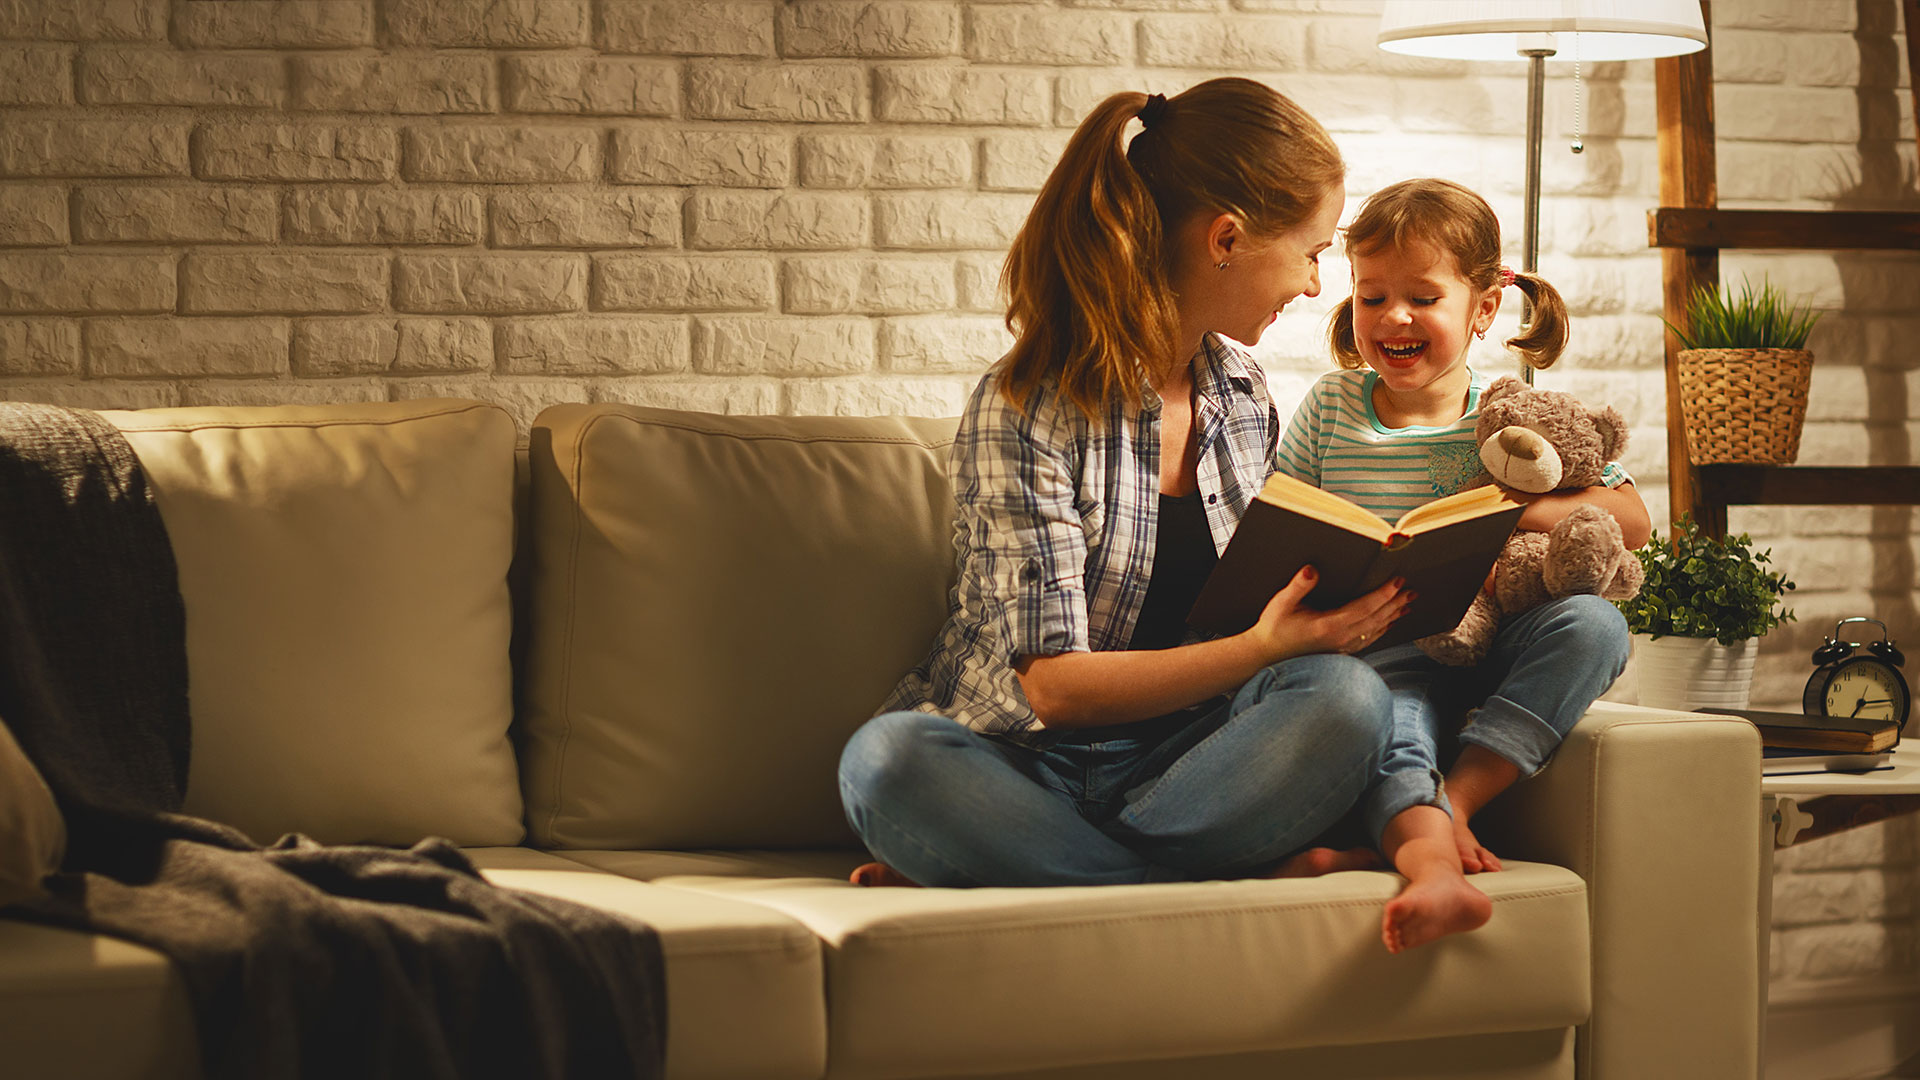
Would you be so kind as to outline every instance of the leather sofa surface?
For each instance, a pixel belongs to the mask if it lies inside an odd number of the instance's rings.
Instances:
[[[1256,1077],[1749,1080],[1757,1070],[1758,739],[1744,721],[1597,703],[1549,765],[1475,820],[1511,869],[1474,879],[1495,902],[1489,926],[1391,957],[1379,942],[1379,912],[1401,879],[1375,870],[1309,880],[1205,882],[1084,889],[855,889],[844,877],[863,857],[840,818],[832,773],[840,745],[923,651],[945,610],[952,548],[944,465],[953,422],[890,419],[723,417],[612,405],[555,406],[537,421],[516,496],[512,426],[497,409],[471,401],[113,413],[151,473],[181,556],[197,725],[205,724],[208,769],[190,783],[191,808],[250,829],[405,844],[433,832],[463,841],[490,880],[631,913],[659,929],[667,962],[670,1076],[722,1080],[963,1076],[1034,1080]],[[178,1077],[196,1070],[184,991],[165,958],[130,944],[0,919],[0,1070],[10,1077]],[[281,792],[236,776],[236,763],[261,754],[310,755],[316,775]],[[517,616],[524,660],[516,687],[507,639]],[[524,567],[509,610],[508,560]]]

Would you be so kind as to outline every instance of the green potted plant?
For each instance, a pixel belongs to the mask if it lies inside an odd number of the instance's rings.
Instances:
[[[1744,278],[1737,296],[1730,289],[1698,288],[1688,301],[1685,329],[1666,323],[1684,348],[1678,353],[1678,375],[1689,456],[1693,463],[1791,464],[1797,456],[1813,357],[1804,344],[1820,316],[1806,304],[1796,308],[1764,281],[1757,291]]]
[[[1639,593],[1633,599],[1617,602],[1633,635],[1633,666],[1641,705],[1680,709],[1747,707],[1758,637],[1794,617],[1781,600],[1796,584],[1771,567],[1770,550],[1755,552],[1746,533],[1717,538],[1703,535],[1690,517],[1683,517],[1667,541],[1656,532],[1650,542],[1636,552],[1647,577]]]

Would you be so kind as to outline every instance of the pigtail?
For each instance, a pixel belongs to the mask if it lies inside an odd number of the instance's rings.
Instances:
[[[1565,302],[1557,290],[1536,273],[1514,272],[1513,284],[1527,297],[1531,305],[1531,314],[1522,334],[1508,340],[1505,345],[1519,353],[1529,367],[1542,370],[1552,365],[1564,350],[1569,340],[1570,322]]]
[[[1099,418],[1114,399],[1137,406],[1144,373],[1176,361],[1178,322],[1164,261],[1162,217],[1148,188],[1127,157],[1122,140],[1126,126],[1149,102],[1146,94],[1123,91],[1103,100],[1076,129],[1009,250],[1003,273],[1009,304],[1006,325],[1017,339],[1009,354],[1003,390],[1010,404],[1023,411],[1044,379],[1057,376],[1062,396],[1090,418]],[[1160,122],[1165,123],[1174,103],[1160,102]]]
[[[1331,313],[1328,337],[1328,345],[1335,361],[1342,369],[1357,369],[1364,366],[1364,360],[1358,350],[1355,336],[1353,311],[1354,303],[1351,296],[1340,302]]]

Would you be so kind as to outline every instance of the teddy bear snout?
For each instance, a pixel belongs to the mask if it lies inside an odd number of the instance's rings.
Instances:
[[[1495,480],[1508,487],[1531,493],[1547,492],[1558,487],[1564,469],[1559,454],[1549,441],[1536,431],[1520,426],[1508,426],[1482,444],[1480,456],[1484,465]]]

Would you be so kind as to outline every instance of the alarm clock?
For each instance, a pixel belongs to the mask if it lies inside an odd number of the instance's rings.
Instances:
[[[1853,617],[1839,621],[1832,636],[1811,655],[1816,668],[1807,682],[1803,697],[1803,712],[1808,715],[1847,718],[1889,719],[1895,721],[1903,733],[1911,713],[1911,690],[1901,671],[1904,656],[1887,637],[1885,624],[1873,618]],[[1879,640],[1864,643],[1850,640],[1843,630],[1848,624],[1873,624],[1880,628]]]

